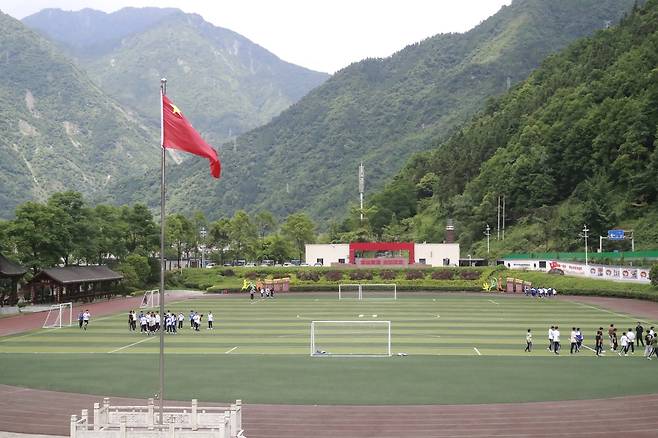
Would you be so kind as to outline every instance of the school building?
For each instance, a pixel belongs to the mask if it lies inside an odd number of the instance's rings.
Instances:
[[[335,266],[351,265],[356,266],[384,266],[388,267],[427,266],[437,267],[442,266],[459,266],[460,248],[458,243],[440,243],[388,242],[352,242],[348,244],[306,244],[305,249],[305,262],[310,265]]]

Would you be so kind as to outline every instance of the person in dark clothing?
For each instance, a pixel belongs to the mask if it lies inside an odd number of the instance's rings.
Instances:
[[[595,353],[597,357],[600,357],[602,353],[603,347],[603,332],[599,329],[596,334],[595,347]]]
[[[640,345],[645,346],[645,345],[643,337],[644,329],[640,322],[638,322],[636,328],[635,327],[636,335],[636,345],[639,349]]]

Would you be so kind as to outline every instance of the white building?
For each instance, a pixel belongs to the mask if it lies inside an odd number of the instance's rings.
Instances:
[[[391,266],[426,265],[435,267],[444,266],[459,266],[460,248],[458,243],[441,244],[388,242],[353,242],[348,244],[306,244],[305,249],[305,262],[310,265],[320,264],[324,266],[330,266],[334,264],[344,264],[378,266]]]

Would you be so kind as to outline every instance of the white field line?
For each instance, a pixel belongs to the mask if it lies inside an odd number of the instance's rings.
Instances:
[[[568,302],[592,309],[607,313],[627,319],[636,320],[643,323],[647,324],[651,324],[651,322],[633,317],[633,315],[625,314],[618,313],[613,311],[598,307],[574,301],[569,300]]]
[[[490,302],[496,305],[499,305],[499,303],[493,300],[487,300]]]
[[[149,336],[146,338],[141,340],[130,344],[113,350],[108,352],[109,354],[114,353],[131,347],[147,341],[151,339],[153,339],[157,337],[158,336]]]
[[[228,354],[232,352],[238,348],[238,346],[236,346],[232,348],[225,352],[225,354]]]
[[[595,352],[595,350],[588,346],[584,344],[582,344],[583,347],[588,349],[589,350],[593,352]]]
[[[481,357],[481,354],[479,350],[478,351],[477,347],[473,347],[473,348],[479,357],[480,355]]]

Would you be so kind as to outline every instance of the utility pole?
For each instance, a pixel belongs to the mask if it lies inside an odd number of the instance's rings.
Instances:
[[[498,198],[497,207],[497,240],[500,240],[500,233],[501,225],[500,221],[501,217],[501,197],[499,194]]]
[[[365,180],[365,176],[363,162],[361,162],[359,166],[359,170],[358,177],[359,178],[358,185],[360,197],[360,218],[362,224],[364,217],[363,211],[364,205],[363,207],[364,194]]]
[[[585,244],[585,265],[588,266],[588,240],[587,242],[588,237],[588,233],[590,229],[589,230],[585,224],[583,227],[582,233],[580,236],[584,238]]]
[[[490,227],[488,223],[486,226],[486,228],[484,234],[486,235],[487,239],[487,254],[491,253],[490,252]]]
[[[504,242],[505,238],[505,232],[506,212],[506,199],[505,195],[503,195],[502,200],[502,239]]]

